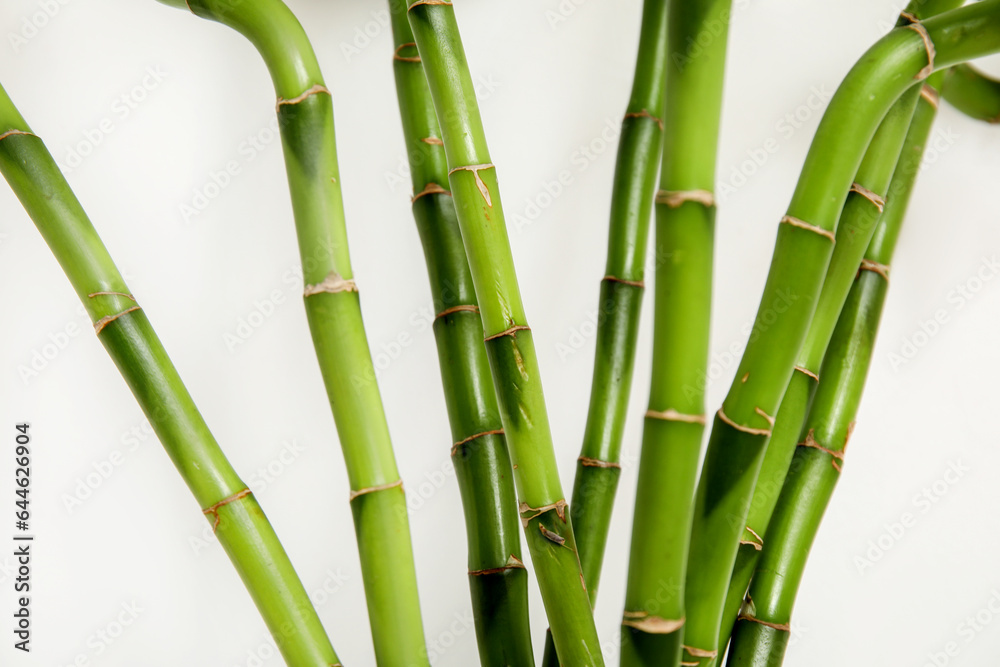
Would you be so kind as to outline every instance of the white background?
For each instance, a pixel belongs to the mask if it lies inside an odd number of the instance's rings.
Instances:
[[[268,465],[279,474],[255,489],[308,589],[318,593],[319,613],[345,665],[374,664],[342,459],[299,299],[297,252],[279,142],[268,131],[275,99],[266,70],[247,40],[230,30],[151,1],[62,0],[52,18],[37,18],[40,0],[7,0],[0,11],[0,81],[63,166],[74,148],[89,154],[67,176],[168,349],[222,447],[246,481]],[[921,665],[952,641],[959,652],[947,665],[993,665],[1000,648],[1000,618],[971,632],[965,622],[1000,592],[997,471],[1000,463],[996,422],[1000,280],[989,280],[960,308],[955,295],[1000,248],[999,129],[970,121],[942,104],[936,146],[922,172],[893,270],[893,282],[865,398],[844,472],[811,556],[795,614],[788,666]],[[1,539],[12,533],[13,424],[27,419],[33,432],[34,650],[29,657],[12,651],[10,556],[0,557],[1,654],[4,665],[279,665],[255,609],[211,531],[156,439],[142,433],[143,416],[91,330],[65,278],[11,192],[0,186],[0,391]],[[584,424],[594,349],[591,321],[603,268],[617,128],[628,97],[637,42],[640,2],[522,0],[499,4],[466,0],[456,6],[510,220],[542,203],[541,215],[509,233],[530,322],[535,333],[564,485],[568,493]],[[426,634],[440,667],[477,664],[467,587],[463,523],[432,334],[424,318],[431,298],[413,220],[390,59],[392,44],[382,3],[290,0],[312,40],[334,97],[352,256],[374,354],[396,352],[379,376],[381,389],[408,495]],[[770,138],[780,148],[719,206],[712,346],[717,353],[743,342],[763,285],[776,231],[821,112],[807,106],[812,90],[833,91],[853,62],[888,28],[900,8],[889,2],[739,1],[731,30],[719,164],[720,184]],[[648,294],[624,448],[625,459],[596,616],[612,657],[622,605],[639,437],[648,388],[651,313]],[[182,209],[232,160],[240,172],[187,222]],[[903,365],[889,363],[940,309],[948,320]],[[709,393],[709,410],[719,405],[736,366],[719,355]],[[232,350],[224,337],[261,307],[271,315]],[[142,609],[110,645],[99,640],[129,603]],[[93,489],[78,487],[117,450],[120,464]],[[532,582],[532,620],[539,659],[546,622]],[[563,169],[572,172],[572,184],[552,202],[539,197]],[[84,145],[106,117],[114,129],[96,145]],[[887,530],[908,512],[914,519],[898,539]],[[953,463],[968,468],[953,485],[941,481]],[[141,87],[148,68],[160,68],[162,81]],[[914,500],[938,481],[935,503]],[[783,118],[798,111],[803,121],[792,133]],[[881,536],[871,567],[858,565]],[[266,140],[259,151],[244,143],[252,134]],[[67,497],[91,494],[69,509]],[[136,103],[125,116],[122,95]]]

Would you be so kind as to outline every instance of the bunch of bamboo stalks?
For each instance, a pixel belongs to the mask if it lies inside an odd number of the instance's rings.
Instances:
[[[643,0],[633,88],[625,108],[613,181],[606,265],[597,291],[601,309],[586,425],[571,494],[562,489],[533,336],[522,304],[499,186],[453,4],[444,0],[388,0],[394,48],[391,57],[413,188],[412,205],[435,305],[434,332],[451,435],[449,447],[464,508],[470,594],[481,665],[528,667],[536,664],[529,615],[529,576],[538,585],[549,629],[539,661],[545,666],[596,667],[610,659],[593,618],[617,487],[640,322],[650,221],[655,218],[652,373],[642,435],[628,571],[605,573],[627,581],[620,628],[620,663],[625,666],[781,665],[790,636],[792,610],[813,540],[841,472],[873,353],[894,250],[940,98],[974,119],[1000,122],[1000,84],[966,63],[1000,50],[1000,1],[915,0],[845,76],[818,126],[786,213],[779,217],[773,258],[745,351],[721,406],[706,407],[716,210],[715,187],[731,0]],[[382,667],[429,666],[405,496],[377,383],[350,380],[375,375],[349,252],[333,119],[333,97],[303,27],[282,0],[160,0],[240,32],[257,48],[271,76],[303,274],[303,299],[313,344],[343,452],[376,664]],[[238,572],[288,666],[327,667],[341,665],[318,615],[261,507],[213,438],[149,322],[45,146],[0,88],[0,169],[65,272],[105,346]]]

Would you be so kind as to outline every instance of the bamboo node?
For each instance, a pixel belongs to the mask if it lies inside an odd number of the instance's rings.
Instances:
[[[773,629],[785,632],[791,632],[790,624],[778,624],[765,621],[746,614],[740,614],[736,621],[743,620],[760,624]]]
[[[752,435],[760,435],[770,437],[771,433],[771,429],[763,429],[755,428],[737,423],[725,414],[722,408],[716,413],[720,420],[737,430]]]
[[[442,311],[435,316],[435,320],[457,312],[466,312],[479,313],[480,311],[479,307],[474,304],[470,304],[466,305],[459,305],[448,308]]]
[[[682,645],[683,650],[694,657],[701,658],[713,658],[717,656],[717,650],[708,650],[690,646]]]
[[[208,508],[202,510],[206,516],[214,516],[213,534],[220,523],[220,518],[218,511],[221,507],[251,495],[253,493],[247,488],[246,488],[219,501]]]
[[[569,505],[563,498],[554,503],[536,508],[532,508],[525,502],[520,503],[519,508],[519,513],[521,514],[522,526],[527,529],[529,522],[547,512],[554,510],[559,518],[564,522],[566,521],[566,509]],[[529,513],[531,516],[524,516]]]
[[[308,297],[324,293],[358,292],[358,287],[353,279],[344,279],[340,274],[335,271],[331,271],[322,282],[314,285],[306,285],[304,289],[304,297]]]
[[[414,7],[422,5],[435,5],[452,6],[452,2],[448,0],[416,0],[410,4],[408,8],[408,11],[412,10]]]
[[[932,87],[926,84],[924,84],[921,89],[920,94],[933,108],[937,109],[939,105],[939,93]]]
[[[445,189],[436,183],[431,182],[426,184],[423,190],[411,197],[411,204],[413,203],[421,197],[433,194],[444,194],[449,196],[453,195],[450,191]]]
[[[476,184],[487,205],[492,208],[492,203],[489,189],[479,174],[480,170],[496,169],[494,165],[489,162],[484,164],[470,165],[456,167],[449,171],[449,176],[458,171],[471,171],[474,175]]]
[[[594,458],[583,456],[579,456],[578,461],[582,466],[589,467],[608,468],[621,469],[621,463],[610,461],[606,461]]]
[[[38,136],[33,133],[26,131],[15,129],[10,129],[1,134],[0,135],[0,141],[10,136],[19,135],[30,136],[38,138]]]
[[[708,190],[700,189],[678,191],[658,190],[654,198],[654,203],[667,205],[670,208],[677,208],[686,202],[694,202],[699,203],[707,207],[711,207],[715,206],[714,194]]]
[[[396,480],[396,481],[384,484],[364,488],[357,490],[352,490],[349,495],[349,502],[351,502],[359,496],[365,495],[398,487],[402,487],[403,483],[401,479]]]
[[[763,417],[769,423],[772,428],[774,427],[775,419],[760,408],[755,406],[755,412]]]
[[[889,280],[889,266],[863,258],[859,267],[859,271],[871,271],[880,275],[888,282]]]
[[[624,117],[625,119],[632,118],[648,118],[654,121],[658,126],[661,131],[664,129],[664,125],[663,120],[653,115],[645,108],[638,112],[627,112]]]
[[[101,291],[88,294],[88,298],[94,298],[98,296],[122,296],[127,298],[134,302],[136,301],[135,297],[131,294],[127,293],[112,291]]]
[[[856,182],[853,182],[848,192],[854,192],[869,200],[877,208],[880,213],[884,211],[885,202],[884,198],[876,193],[868,189]]]
[[[682,617],[679,619],[667,619],[652,615],[645,611],[633,611],[625,610],[623,614],[622,624],[623,626],[632,628],[648,634],[670,634],[675,632],[683,627],[686,619]]]
[[[801,220],[792,216],[785,215],[780,219],[780,224],[789,224],[789,225],[811,231],[824,237],[835,243],[835,235],[830,231],[823,228]]]
[[[672,421],[696,424],[706,425],[706,416],[703,414],[694,415],[681,413],[671,408],[662,411],[648,410],[645,414],[646,418],[668,421]]]
[[[103,329],[110,323],[127,314],[141,309],[141,306],[136,305],[118,313],[100,318],[99,320],[94,323],[95,334],[100,334]]]
[[[934,62],[936,55],[935,48],[928,32],[920,20],[915,16],[907,12],[902,12],[900,16],[910,22],[904,28],[914,30],[921,38],[924,44],[928,60],[928,64],[921,69],[913,78],[920,80],[927,78],[934,70]]]
[[[515,569],[526,569],[522,561],[512,554],[511,554],[504,566],[477,570],[471,570],[467,573],[471,576],[481,576],[494,574],[498,574]]]
[[[526,325],[516,325],[496,334],[491,335],[484,338],[484,342],[486,342],[506,336],[516,336],[518,331],[530,331],[530,327]]]
[[[419,55],[415,56],[401,56],[400,53],[404,48],[411,47],[417,48],[415,42],[410,42],[401,44],[396,48],[393,55],[393,59],[403,62],[420,63],[421,59]]]
[[[601,281],[614,282],[643,289],[645,288],[644,281],[632,281],[624,279],[609,275],[606,275]]]
[[[280,111],[280,107],[287,105],[296,105],[312,95],[321,94],[331,95],[330,91],[322,84],[316,84],[301,94],[293,98],[287,99],[279,97],[276,104],[276,111]]]
[[[794,366],[794,370],[802,373],[809,377],[818,383],[819,379],[818,374],[802,366],[797,365]]]
[[[813,448],[831,455],[831,463],[833,467],[838,473],[841,472],[841,466],[844,460],[845,454],[845,450],[833,450],[823,446],[814,438],[814,430],[810,429],[807,434],[805,441],[801,442],[797,446]],[[848,430],[847,438],[849,438],[853,430],[853,425]],[[847,443],[845,439],[845,449]]]
[[[451,450],[451,455],[454,456],[459,448],[479,438],[490,435],[503,435],[504,433],[503,429],[495,429],[474,434],[454,444]]]

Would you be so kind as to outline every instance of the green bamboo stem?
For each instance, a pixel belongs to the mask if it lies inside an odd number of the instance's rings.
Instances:
[[[777,413],[775,425],[763,459],[729,586],[721,624],[719,655],[723,654],[763,546],[768,524],[797,445],[803,435],[801,429],[817,386],[821,364],[860,263],[875,230],[886,200],[890,196],[889,187],[919,96],[936,100],[937,92],[929,86],[915,85],[903,94],[889,110],[869,145],[847,197],[836,232],[836,242],[814,315],[787,388]],[[906,26],[915,19],[922,20],[961,5],[963,0],[937,0],[932,2],[913,0],[900,17],[896,27]]]
[[[821,362],[865,251],[875,229],[886,199],[889,185],[921,88],[918,84],[902,95],[886,116],[869,146],[847,199],[837,227],[836,242],[814,315],[775,420],[775,425],[762,462],[729,586],[720,633],[720,655],[723,653],[766,537],[768,524],[801,433],[801,428],[818,383]]]
[[[437,314],[433,327],[437,343],[440,369],[453,439],[452,455],[463,503],[468,541],[469,580],[481,663],[484,667],[534,664],[528,616],[527,573],[523,564],[512,470],[482,337],[482,323],[451,192],[447,191],[448,169],[440,129],[423,68],[408,21],[406,0],[389,0],[395,50],[393,62],[398,98],[413,185],[413,211],[424,251]]]
[[[570,505],[581,565],[592,606],[596,599],[613,506],[621,472],[620,453],[633,375],[635,352],[644,288],[647,241],[662,146],[667,34],[667,0],[644,0],[637,57],[631,94],[622,123],[613,183],[606,267],[599,294],[599,312],[592,384],[586,424]],[[559,664],[551,634],[547,634],[543,666],[552,667]]]
[[[884,115],[905,89],[932,72],[1000,49],[1000,1],[988,0],[889,32],[860,59],[840,86],[821,121],[785,217],[780,224],[772,264],[749,342],[723,406],[716,416],[696,495],[687,573],[685,643],[696,651],[685,651],[684,661],[701,665],[714,665],[718,653],[719,633],[725,599],[764,452],[773,427],[773,419],[790,380],[813,314],[833,249],[837,222],[863,155]]]
[[[194,404],[143,310],[139,307],[97,233],[41,139],[34,134],[0,86],[0,170],[38,228],[86,308],[100,340],[118,368],[165,449],[194,496],[253,599],[287,664],[294,667],[327,667],[340,664],[320,620],[275,533],[254,496],[229,463]]]
[[[350,502],[353,513],[376,660],[381,667],[428,665],[420,612],[406,504],[362,321],[358,291],[350,263],[336,149],[331,95],[325,85],[313,50],[298,20],[280,0],[187,0],[169,0],[167,4],[189,8],[198,16],[223,23],[247,37],[259,51],[271,74],[278,99],[277,112],[303,270],[305,308],[316,353],[339,436],[351,487]]]
[[[791,611],[811,545],[839,475],[866,379],[888,284],[889,266],[936,110],[932,97],[922,97],[914,115],[892,183],[883,214],[834,331],[822,369],[821,380],[790,469],[768,529],[768,538],[750,588],[749,598],[735,627],[728,665],[780,666],[790,634]]]
[[[622,629],[621,663],[624,667],[660,665],[675,666],[681,662],[685,612],[684,585],[698,459],[706,420],[704,398],[707,374],[712,287],[715,210],[714,186],[730,8],[730,0],[674,0],[670,3],[668,44],[672,45],[666,72],[665,132],[660,183],[656,199],[656,256],[667,258],[656,269],[652,378],[648,408],[645,418]]]
[[[940,95],[950,104],[963,113],[975,119],[994,124],[1000,123],[1000,81],[987,76],[967,64],[961,64],[950,69],[946,72]]]
[[[580,566],[571,521],[559,478],[534,346],[523,309],[502,210],[495,167],[491,163],[474,89],[451,2],[435,0],[410,0],[408,15],[441,126],[449,173],[449,180],[483,323],[486,347],[502,422],[509,449],[522,520],[532,561],[558,654],[563,663],[574,666],[603,665],[603,659]]]

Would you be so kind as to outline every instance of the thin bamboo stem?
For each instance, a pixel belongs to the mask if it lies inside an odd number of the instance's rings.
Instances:
[[[441,127],[453,196],[482,318],[487,353],[514,472],[522,523],[558,655],[563,663],[575,666],[604,665],[576,547],[571,520],[560,483],[532,336],[524,314],[501,205],[496,170],[490,158],[473,85],[451,2],[410,0],[408,15]]]
[[[804,438],[797,448],[768,529],[768,537],[748,597],[734,630],[728,665],[780,665],[789,639],[792,608],[812,543],[839,476],[868,371],[888,285],[889,265],[937,107],[926,96],[920,100],[904,144],[902,156],[892,178],[889,199],[832,336],[816,395],[803,429]]]
[[[336,148],[331,94],[326,87],[310,43],[297,19],[280,0],[187,0],[187,5],[196,15],[225,24],[247,37],[260,53],[271,74],[277,97],[277,112],[303,270],[305,308],[316,353],[339,436],[350,483],[350,503],[354,519],[376,661],[381,667],[428,666],[406,505],[362,320],[358,290],[350,262]]]
[[[620,453],[632,381],[644,285],[647,242],[662,145],[667,35],[667,0],[644,0],[633,86],[622,124],[613,182],[606,268],[600,285],[594,368],[587,418],[570,507],[582,569],[592,605],[595,605],[613,506],[621,472]],[[543,666],[559,665],[551,635],[547,634]]]
[[[786,215],[782,218],[771,267],[749,342],[723,406],[716,416],[696,495],[687,578],[685,643],[697,650],[686,652],[685,661],[701,665],[714,665],[719,645],[719,630],[727,591],[764,452],[773,428],[773,418],[787,387],[813,315],[833,249],[837,222],[863,155],[885,113],[905,90],[934,71],[1000,49],[1000,0],[986,0],[888,33],[861,58],[835,93],[817,131]]]
[[[714,185],[731,2],[727,0],[671,0],[670,5],[666,88],[665,133],[659,191],[656,198],[656,255],[665,259],[656,268],[652,379],[643,435],[622,631],[622,667],[655,665],[676,666],[682,661],[682,647],[689,656],[695,647],[683,647],[685,614],[684,584],[698,459],[706,421],[704,399],[707,371],[712,290],[715,213]]]
[[[481,663],[484,667],[534,664],[528,616],[527,573],[523,565],[514,482],[482,334],[482,322],[452,196],[448,189],[448,170],[440,128],[422,65],[408,20],[406,0],[389,0],[394,42],[393,67],[413,185],[413,211],[423,247],[435,306],[439,312],[433,326],[454,446],[451,451],[462,499],[468,540],[469,579]]]
[[[949,69],[945,74],[941,95],[948,103],[963,113],[975,119],[994,124],[1000,123],[1000,81],[987,76],[967,64],[962,64]]]
[[[88,312],[100,340],[118,368],[165,449],[194,496],[260,612],[287,664],[294,667],[327,667],[340,664],[320,620],[282,545],[252,493],[235,472],[208,428],[146,316],[126,284],[97,233],[41,139],[33,133],[0,86],[0,170],[41,233]]]

